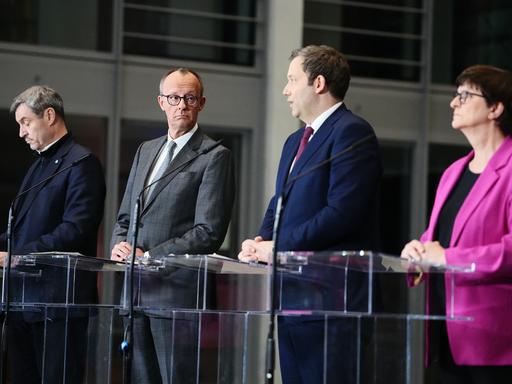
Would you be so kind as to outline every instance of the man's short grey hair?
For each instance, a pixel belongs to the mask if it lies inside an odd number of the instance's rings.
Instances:
[[[15,97],[10,107],[10,112],[15,113],[18,107],[22,104],[24,104],[30,108],[38,117],[42,117],[45,110],[50,107],[54,109],[57,115],[64,119],[64,112],[63,99],[55,90],[48,86],[44,85],[36,85],[27,89]]]

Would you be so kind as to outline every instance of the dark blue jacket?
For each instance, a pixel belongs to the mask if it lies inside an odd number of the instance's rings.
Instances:
[[[368,249],[376,249],[378,245],[378,229],[377,212],[381,171],[381,165],[377,139],[371,126],[361,118],[352,113],[342,104],[322,125],[313,136],[299,160],[295,164],[290,174],[289,171],[304,131],[304,127],[290,135],[284,145],[277,175],[275,195],[270,202],[259,233],[265,240],[271,240],[277,199],[284,189],[284,205],[277,247],[279,251],[299,250],[304,251]],[[373,135],[373,138],[329,163],[296,180],[286,184],[289,180],[325,160],[343,151],[354,143],[369,135]]]
[[[67,252],[78,252],[86,256],[96,256],[98,229],[103,215],[105,191],[105,184],[102,167],[98,159],[92,155],[51,179],[16,201],[14,208],[12,255],[21,255],[36,252],[60,251]],[[66,301],[76,303],[97,301],[96,274],[87,272],[76,274],[69,282],[70,286],[66,288],[67,274],[65,268],[36,265],[32,270],[24,270],[22,266],[14,266],[11,295],[13,303],[21,300],[21,293],[27,303],[62,303]],[[36,179],[41,180],[61,170],[90,151],[75,143],[70,135],[63,138],[56,151],[47,158],[48,164]],[[20,188],[20,192],[26,190],[39,163],[37,160],[29,169]],[[0,234],[0,249],[6,249],[6,233]],[[20,270],[25,273],[20,279],[16,273]],[[42,319],[37,317],[28,316],[35,320]]]

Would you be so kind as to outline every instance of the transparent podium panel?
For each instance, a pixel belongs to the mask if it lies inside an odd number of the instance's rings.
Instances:
[[[125,327],[128,322],[128,310],[124,299],[129,273],[129,264],[65,253],[46,253],[13,257],[9,282],[10,300],[7,331],[8,378],[21,382],[64,383],[123,383],[123,356],[120,347],[125,337]],[[134,283],[136,289],[134,317],[135,331],[140,321],[154,321],[159,324],[159,336],[155,339],[164,352],[160,355],[168,379],[180,383],[260,383],[264,380],[265,338],[269,316],[267,308],[268,266],[252,266],[216,256],[186,256],[165,258],[156,263],[139,263],[135,264]],[[139,305],[146,292],[153,293],[152,288],[157,287],[163,291],[179,287],[179,293],[194,294],[179,303],[188,308],[183,310],[164,294],[159,294],[149,307]],[[133,349],[144,349],[145,345],[134,338],[131,345]],[[146,278],[153,284],[145,291]],[[4,279],[4,313],[6,276],[2,275]]]
[[[418,320],[404,318],[398,319],[381,317],[324,315],[319,317],[315,320],[309,321],[307,330],[302,329],[310,344],[310,351],[322,351],[321,356],[317,356],[319,365],[323,366],[322,377],[317,377],[315,382],[322,382],[328,384],[385,384],[392,383],[396,384],[415,383],[414,378],[417,373],[412,363],[412,346],[409,336],[420,329],[422,322]],[[279,330],[283,333],[287,326],[280,324]],[[301,343],[296,339],[295,343]]]
[[[160,371],[163,382],[186,384],[213,383],[260,383],[264,381],[264,370],[260,363],[264,360],[265,343],[262,337],[254,338],[251,334],[251,330],[263,328],[268,324],[268,316],[245,313],[235,313],[200,311],[173,311],[168,318],[156,317],[150,317],[143,320],[151,323],[152,332],[156,347],[159,351],[158,366],[152,367],[153,371]],[[138,332],[138,322],[135,318],[134,332]],[[134,345],[134,349],[146,347],[140,344]]]
[[[123,339],[124,325],[128,318],[121,314],[118,308],[101,306],[92,307],[87,311],[47,305],[41,321],[33,321],[25,317],[26,312],[20,309],[11,312],[7,334],[9,363],[7,367],[9,377],[20,382],[40,382],[46,384],[64,383],[68,384],[123,383],[123,357],[119,347]],[[268,315],[258,314],[197,311],[174,311],[169,318],[156,318],[159,324],[158,344],[164,347],[159,356],[167,376],[167,382],[199,384],[206,383],[260,383],[264,381],[265,340],[262,331],[260,335],[257,330],[264,330],[268,322]],[[144,345],[134,343],[133,348],[143,349]],[[27,330],[27,320],[30,325],[33,334]],[[136,326],[140,313],[136,313]],[[160,368],[156,367],[154,371],[159,372]]]
[[[373,252],[361,251],[338,251],[334,252],[284,252],[278,254],[278,269],[276,290],[278,309],[282,315],[299,315],[331,313],[338,314],[359,314],[376,315],[387,314],[397,316],[417,316],[424,319],[426,315],[424,307],[413,308],[407,307],[407,292],[428,276],[434,276],[444,280],[449,292],[446,301],[451,309],[446,312],[441,309],[438,313],[428,313],[429,317],[435,316],[455,318],[452,305],[454,297],[457,293],[452,289],[456,276],[461,273],[470,273],[474,271],[474,265],[464,266],[437,265],[429,263],[412,262],[396,257]]]
[[[181,255],[137,260],[131,275],[129,264],[65,253],[46,253],[13,257],[9,279],[3,274],[3,300],[4,318],[8,318],[7,335],[8,377],[22,378],[17,382],[30,382],[35,374],[43,375],[36,382],[51,383],[121,383],[123,379],[123,356],[120,350],[129,318],[129,304],[133,303],[134,334],[149,322],[153,336],[131,339],[132,350],[146,350],[145,341],[152,339],[151,347],[159,350],[153,371],[163,376],[166,383],[260,383],[265,381],[266,342],[270,318],[270,290],[271,266],[243,263],[217,255]],[[287,252],[279,254],[275,288],[278,355],[286,352],[286,335],[301,329],[294,341],[306,343],[305,348],[321,358],[323,382],[328,383],[413,383],[421,369],[422,331],[426,321],[472,321],[452,313],[425,313],[421,306],[410,306],[408,294],[415,284],[433,277],[444,279],[447,289],[446,301],[449,309],[457,293],[453,288],[454,281],[460,274],[474,272],[474,266],[461,267],[416,263],[376,252]],[[6,317],[6,284],[9,280],[9,313]],[[132,282],[134,290],[131,303],[129,293]],[[30,355],[35,363],[27,364]]]
[[[119,372],[114,371],[115,367],[120,365],[121,361],[119,353],[112,353],[113,345],[116,334],[114,333],[117,311],[112,308],[95,307],[87,310],[48,305],[41,309],[41,318],[34,319],[31,312],[17,308],[9,314],[9,321],[6,333],[8,362],[7,367],[8,382],[36,382],[48,384],[61,383],[100,383],[121,382],[114,377],[120,377]]]
[[[9,293],[11,305],[28,307],[33,306],[36,311],[38,306],[42,305],[46,306],[50,304],[69,305],[86,305],[98,303],[98,293],[101,293],[103,282],[113,279],[115,275],[124,274],[125,266],[112,261],[84,256],[79,254],[56,252],[49,252],[45,253],[36,253],[25,255],[13,255],[11,265],[11,272],[9,282]],[[3,269],[2,302],[5,302],[6,269]],[[113,297],[110,302],[103,302],[103,304],[118,305],[121,297]]]
[[[142,259],[138,261],[134,268],[133,283],[134,290],[133,301],[136,308],[149,314],[166,316],[166,312],[177,309],[196,310],[253,311],[268,311],[267,291],[269,267],[259,265],[251,265],[218,255],[172,255],[166,257]],[[127,268],[122,298],[122,305],[127,309],[129,302],[129,294],[130,274]]]

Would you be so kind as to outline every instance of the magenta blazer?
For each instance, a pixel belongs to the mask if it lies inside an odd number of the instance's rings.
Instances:
[[[512,139],[507,137],[492,158],[468,195],[455,219],[450,246],[445,251],[447,263],[453,265],[466,265],[475,264],[477,272],[470,274],[456,274],[454,292],[454,316],[471,316],[474,321],[447,321],[448,338],[454,360],[458,365],[512,365]],[[421,241],[432,240],[440,211],[453,188],[465,168],[474,155],[473,151],[453,164],[444,172],[439,184],[428,228],[422,236]],[[446,276],[447,312],[452,292]]]

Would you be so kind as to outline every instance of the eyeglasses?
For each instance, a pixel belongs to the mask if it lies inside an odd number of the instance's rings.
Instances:
[[[161,97],[165,97],[170,105],[172,106],[176,106],[180,104],[181,100],[183,100],[187,106],[189,106],[194,107],[198,105],[200,97],[194,95],[188,94],[183,96],[175,95],[176,94],[166,95],[160,94]]]
[[[485,98],[485,96],[484,95],[471,92],[463,90],[462,92],[455,91],[453,94],[453,98],[458,97],[460,104],[464,104],[467,100],[469,96],[476,96]]]

